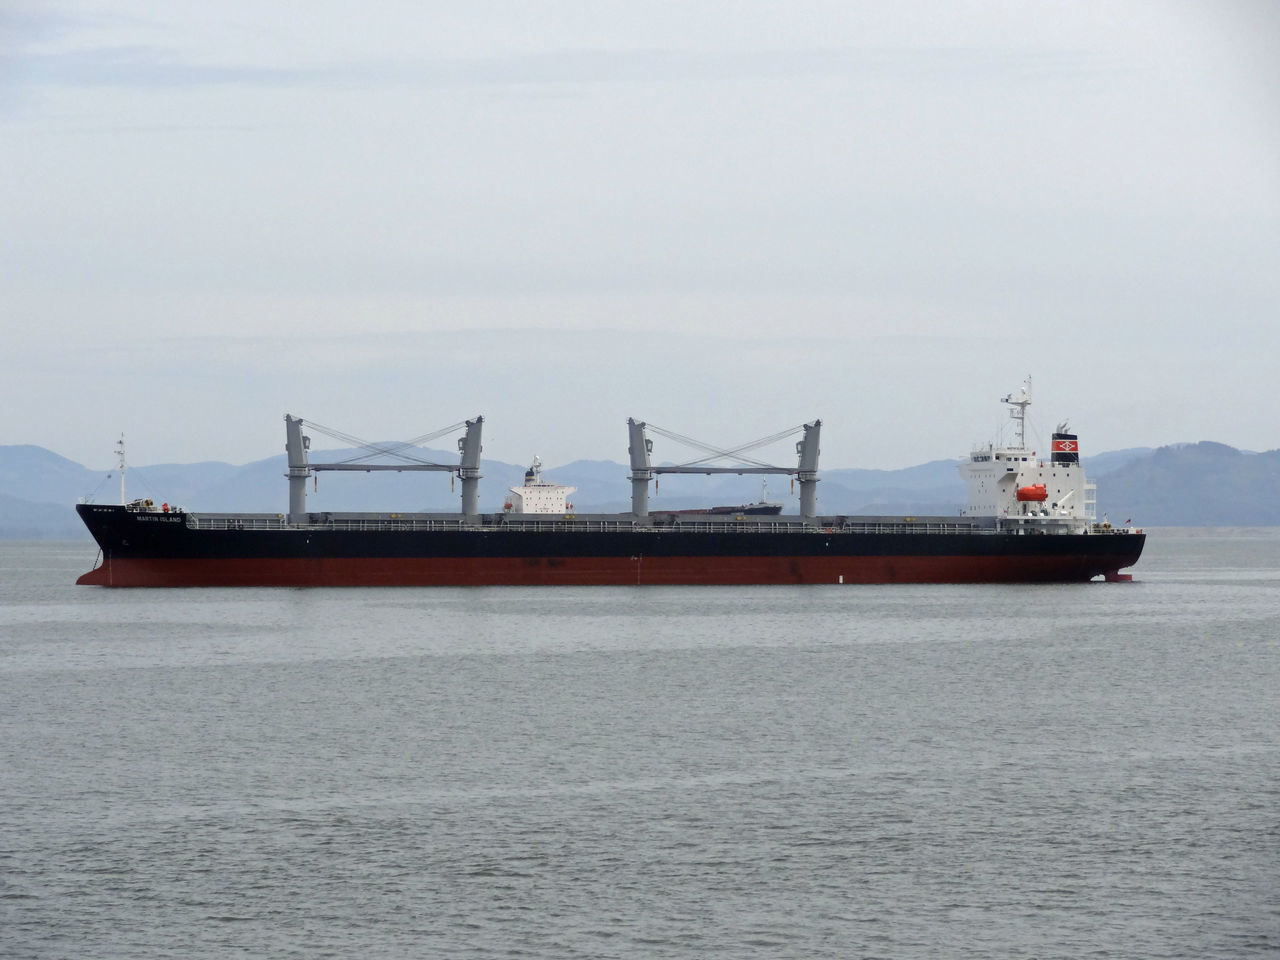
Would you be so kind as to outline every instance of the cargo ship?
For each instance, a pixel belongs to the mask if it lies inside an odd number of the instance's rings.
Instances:
[[[78,512],[101,549],[98,561],[77,583],[115,587],[288,586],[672,585],[1070,582],[1127,580],[1146,543],[1142,530],[1097,521],[1095,492],[1080,463],[1077,437],[1063,423],[1054,434],[1047,459],[1026,446],[1025,413],[1031,401],[1029,380],[1020,392],[1002,398],[1015,422],[1016,436],[1010,443],[992,443],[971,452],[958,466],[968,488],[968,504],[955,516],[881,516],[821,515],[817,509],[820,419],[802,426],[796,467],[768,466],[755,461],[717,468],[704,461],[678,466],[652,464],[645,422],[629,419],[631,512],[608,514],[577,513],[566,496],[575,489],[542,480],[538,460],[498,514],[478,510],[482,416],[465,422],[458,463],[310,463],[303,420],[285,415],[290,510],[285,514],[198,512],[142,499],[120,504],[78,503]],[[460,513],[308,512],[307,483],[321,470],[350,470],[446,470],[462,483]],[[799,487],[799,513],[649,511],[649,485],[667,473],[787,473]]]

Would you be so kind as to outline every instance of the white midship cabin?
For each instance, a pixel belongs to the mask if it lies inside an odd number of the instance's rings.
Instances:
[[[573,506],[566,498],[579,488],[552,483],[541,479],[542,462],[536,455],[533,463],[526,472],[523,485],[509,488],[508,498],[504,505],[504,512],[511,514],[565,514],[571,511]]]
[[[1025,445],[1026,408],[1031,404],[1031,382],[1029,378],[1018,393],[1005,396],[1001,401],[1011,405],[1010,414],[1016,425],[1016,442],[1011,445],[988,444],[973,451],[958,467],[968,486],[968,504],[961,515],[972,517],[995,517],[1000,528],[1017,532],[1036,533],[1062,533],[1111,532],[1109,523],[1096,527],[1096,485],[1087,482],[1080,460],[1077,436],[1068,432],[1067,423],[1061,423],[1053,433],[1051,455],[1047,461]]]

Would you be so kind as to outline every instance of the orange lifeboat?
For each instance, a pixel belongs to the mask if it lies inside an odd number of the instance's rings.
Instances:
[[[1027,486],[1019,487],[1016,492],[1016,499],[1020,502],[1043,502],[1048,499],[1047,490],[1045,484],[1033,484]]]

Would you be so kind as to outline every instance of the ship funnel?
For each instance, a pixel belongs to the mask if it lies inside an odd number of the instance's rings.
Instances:
[[[1052,452],[1051,461],[1055,464],[1074,464],[1079,462],[1079,453],[1078,440],[1076,435],[1065,431],[1066,424],[1062,424],[1058,432],[1052,434]]]

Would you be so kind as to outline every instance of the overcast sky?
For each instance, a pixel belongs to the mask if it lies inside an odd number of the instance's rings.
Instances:
[[[1087,452],[1206,439],[1258,450],[1280,447],[1280,5],[1261,2],[638,2],[142,2],[138,0],[5,0],[0,6],[0,444],[35,443],[97,468],[124,431],[133,463],[256,459],[281,452],[286,412],[369,438],[402,439],[483,413],[486,456],[514,462],[625,458],[629,415],[726,447],[822,417],[825,467],[897,467],[953,456],[996,436],[1007,418],[997,399],[1034,376],[1036,442],[1069,417]],[[658,461],[692,455],[657,439]],[[794,463],[787,444],[766,458]]]

